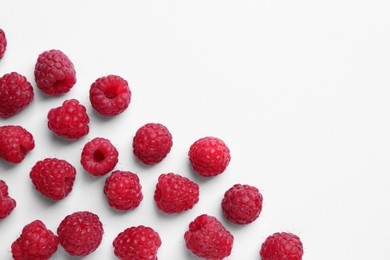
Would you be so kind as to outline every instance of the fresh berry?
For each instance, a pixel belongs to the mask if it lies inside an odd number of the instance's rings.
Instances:
[[[6,37],[4,32],[0,27],[0,59],[2,58],[4,54],[6,49],[7,43]]]
[[[104,175],[114,169],[118,161],[118,153],[117,149],[113,146],[109,140],[104,138],[95,138],[87,143],[84,147],[82,151],[81,158],[81,164],[86,171],[91,174],[95,176],[99,176]]]
[[[264,242],[261,247],[260,255],[262,260],[301,260],[303,255],[303,247],[302,243],[299,238],[299,237],[291,233],[282,232],[280,233],[276,233],[268,237]]]
[[[204,137],[194,142],[190,148],[188,155],[193,168],[196,172],[205,177],[214,176],[220,174],[225,170],[229,163],[231,158],[229,149],[223,141],[217,138],[213,137]]]
[[[143,198],[142,192],[141,191],[142,187],[139,180],[138,176],[136,174],[126,171],[121,171],[117,170],[112,172],[110,176],[106,179],[104,189],[104,193],[110,206],[119,210],[130,210],[135,208],[139,205]]]
[[[256,220],[261,212],[262,208],[263,197],[262,196],[257,188],[252,186],[246,185],[236,184],[225,192],[223,200],[221,205],[222,207],[223,215],[230,221],[237,224],[248,224]]]
[[[129,105],[131,98],[131,92],[128,85],[127,81],[119,76],[115,75],[107,75],[109,76],[102,77],[98,79],[91,85],[90,92],[90,99],[92,106],[96,111],[102,115],[109,116],[114,116],[119,114],[126,110]]]
[[[167,174],[163,174],[159,176],[154,195],[154,199],[156,203],[158,208],[164,212],[169,213],[178,213],[190,209],[198,202],[199,198],[199,186],[187,178],[177,174],[169,173]]]
[[[9,126],[0,126],[0,157],[5,160],[11,163],[16,164],[21,162],[25,157],[28,152],[34,149],[35,145],[33,135],[21,126],[7,125]]]
[[[169,131],[164,125],[156,123],[149,123],[139,128],[137,132],[133,139],[133,151],[135,155],[139,160],[145,164],[150,165],[155,164],[163,160],[167,155],[170,151],[173,144],[172,139],[171,133]]]
[[[16,260],[48,260],[57,250],[59,241],[57,236],[53,234],[53,232],[47,229],[45,225],[40,220],[35,220],[23,228],[22,233],[18,239],[14,241],[11,247],[12,251],[13,258]]]
[[[45,196],[53,200],[60,200],[67,196],[72,190],[73,184],[75,180],[76,173],[76,169],[69,163],[67,161],[54,158],[48,158],[37,162],[32,169],[30,173],[30,177],[35,188],[41,193]]]
[[[65,137],[71,139],[78,139],[88,134],[89,130],[88,124],[90,120],[86,112],[86,108],[82,105],[78,101],[74,99],[70,99],[63,102],[62,106],[55,108],[51,109],[48,114],[48,128],[57,135]]]
[[[117,257],[122,260],[157,260],[157,252],[162,243],[158,233],[151,228],[140,225],[142,226],[132,227],[128,228],[122,232],[117,236],[113,242],[114,252]]]
[[[187,248],[191,251],[196,255],[203,258],[210,259],[222,259],[230,255],[233,245],[234,238],[232,234],[214,217],[203,214],[197,217],[194,221],[189,224],[189,230],[185,232],[184,236]]]
[[[33,89],[32,85],[27,80],[25,77],[15,72],[9,73],[0,78],[0,117],[5,118],[11,117],[19,112],[29,105],[32,101],[34,96]]]
[[[55,96],[60,95],[66,93],[75,85],[76,81],[76,74],[73,63],[71,61],[62,51],[58,50],[50,50],[42,53],[38,57],[34,72],[35,78],[37,85],[40,90],[48,95]]]
[[[81,212],[76,212],[64,218],[58,227],[57,232],[61,246],[71,255],[76,256],[85,256],[95,251],[101,243],[103,234],[104,233],[102,224],[100,221],[98,216],[90,212],[86,211],[79,211]]]
[[[8,195],[8,187],[4,181],[2,180],[0,180],[0,220],[6,218],[13,210],[16,206],[16,201]]]

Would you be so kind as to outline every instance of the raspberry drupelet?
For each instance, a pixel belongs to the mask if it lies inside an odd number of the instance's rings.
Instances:
[[[9,215],[10,215],[16,206],[16,201],[12,198],[9,195],[8,191],[8,187],[6,183],[2,180],[0,180],[0,220],[5,218]]]
[[[288,260],[301,260],[303,255],[303,245],[299,237],[291,233],[283,232],[275,233],[267,238],[264,242],[261,247],[260,254],[262,260],[281,260],[279,259]]]
[[[3,57],[6,50],[7,44],[6,35],[5,37],[5,33],[0,27],[0,60]]]
[[[131,99],[131,92],[129,87],[127,81],[119,76],[115,75],[109,75],[104,77],[98,78],[91,86],[89,94],[92,107],[100,114],[106,116],[114,116],[119,114],[126,110],[130,103]]]
[[[16,164],[22,162],[28,152],[34,149],[35,145],[34,139],[31,133],[27,131],[27,130],[20,126],[10,125],[5,126],[0,126],[0,158],[11,163]]]
[[[39,56],[36,63],[34,72],[35,78],[37,85],[40,90],[48,95],[52,96],[56,96],[61,95],[68,92],[74,86],[76,82],[76,74],[73,63],[71,61],[66,55],[66,54],[59,50],[51,50],[41,53]]]

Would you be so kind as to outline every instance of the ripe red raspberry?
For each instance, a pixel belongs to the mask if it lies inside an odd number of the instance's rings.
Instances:
[[[214,217],[204,214],[197,217],[194,221],[189,224],[189,230],[185,232],[184,236],[187,248],[193,252],[197,256],[208,259],[222,259],[230,255],[231,253],[234,238],[232,234]]]
[[[173,173],[169,173],[167,174],[162,174],[159,176],[154,195],[154,199],[159,209],[167,213],[179,213],[186,210],[190,209],[198,202],[199,198],[199,186],[187,178]]]
[[[261,212],[262,208],[263,197],[262,196],[257,188],[252,186],[246,185],[236,184],[224,193],[224,197],[221,204],[223,213],[226,218],[230,221],[237,224],[248,224],[256,220]]]
[[[51,109],[48,114],[48,128],[57,135],[65,137],[71,139],[78,139],[88,134],[89,130],[88,124],[90,120],[86,112],[86,108],[77,101],[79,100],[71,99],[63,102],[62,106],[55,108]]]
[[[60,200],[67,196],[72,190],[73,184],[75,180],[76,173],[76,169],[69,163],[67,161],[54,158],[48,158],[37,162],[32,169],[30,173],[30,177],[35,188],[41,193],[45,196],[53,200]]]
[[[0,78],[0,117],[5,118],[11,117],[16,114],[22,110],[32,102],[34,95],[33,88],[30,84],[25,77],[15,72],[9,73]]]
[[[82,151],[81,158],[81,163],[84,169],[89,173],[95,176],[99,176],[104,175],[114,169],[118,161],[118,153],[117,149],[113,146],[109,140],[104,138],[95,138],[87,143],[84,147]]]
[[[131,92],[128,85],[127,81],[119,76],[115,75],[107,75],[109,76],[102,77],[98,79],[91,85],[90,92],[90,100],[93,108],[99,113],[106,116],[114,116],[119,114],[123,112],[129,105],[131,98]]]
[[[12,251],[13,258],[16,260],[47,260],[57,251],[59,240],[58,242],[58,237],[54,235],[52,231],[48,230],[44,224],[39,220],[35,220],[23,228],[22,233],[18,239],[14,241],[11,247]]]
[[[75,85],[76,81],[76,74],[73,63],[70,60],[62,51],[58,50],[50,50],[44,52],[40,54],[37,60],[34,73],[36,82],[39,89],[48,95],[55,96],[60,95],[66,93]]]
[[[207,177],[214,176],[220,174],[225,170],[229,163],[231,158],[229,149],[222,140],[214,137],[204,137],[194,142],[190,148],[188,155],[193,168],[196,172],[203,176]]]
[[[261,247],[260,254],[262,260],[278,260],[282,259],[287,260],[301,260],[303,255],[303,245],[298,236],[291,233],[282,232],[280,233],[275,233],[267,238],[264,242]]]
[[[21,162],[25,157],[28,152],[34,149],[35,145],[34,140],[32,134],[22,127],[20,126],[9,125],[7,126],[0,126],[0,157],[5,160],[11,163],[16,164]]]
[[[112,172],[110,176],[106,179],[104,189],[104,193],[110,206],[119,210],[130,210],[135,208],[139,205],[143,198],[142,192],[141,191],[142,187],[139,180],[138,176],[136,174],[126,171],[121,171],[117,170],[117,171]]]
[[[4,32],[0,27],[0,60],[3,57],[6,49],[7,43],[6,37]]]
[[[4,181],[2,180],[0,180],[0,220],[6,218],[13,210],[16,206],[16,201],[8,195],[8,187]]]
[[[150,165],[155,164],[163,160],[167,155],[170,151],[173,144],[172,139],[171,133],[169,131],[164,125],[156,123],[149,123],[139,128],[135,135],[133,139],[133,150],[134,154],[139,160],[145,164]]]
[[[152,228],[140,225],[142,226],[132,227],[128,228],[122,232],[117,236],[113,242],[114,252],[117,257],[122,260],[157,260],[157,252],[162,243],[158,233],[153,230]]]
[[[90,212],[86,211],[80,211],[67,216],[63,219],[58,228],[57,232],[61,246],[71,255],[76,256],[85,256],[91,253],[97,249],[100,244],[102,240],[103,233],[104,233],[102,224],[100,221],[98,216]]]

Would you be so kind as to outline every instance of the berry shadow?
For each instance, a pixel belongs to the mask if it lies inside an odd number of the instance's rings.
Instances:
[[[180,213],[176,213],[170,214],[164,212],[159,209],[158,208],[156,204],[153,199],[154,206],[153,204],[153,209],[157,215],[159,219],[174,220],[182,216],[185,217],[185,216],[188,211],[189,210]]]
[[[56,201],[46,197],[46,196],[43,195],[38,191],[34,188],[32,186],[32,192],[31,190],[32,195],[31,196],[33,197],[46,207],[51,208],[49,207],[54,207],[56,204],[61,203],[61,199],[60,201]],[[65,200],[66,198],[66,197],[62,199]]]
[[[201,185],[205,183],[212,182],[213,180],[218,178],[218,176],[206,177],[200,175],[196,172],[194,170],[190,162],[188,161],[186,165],[187,167],[187,172],[188,170],[191,174],[192,180]]]
[[[246,228],[250,228],[250,224],[246,224],[242,225],[236,224],[226,219],[223,214],[221,207],[220,206],[220,210],[219,208],[217,219],[220,220],[223,225],[227,230],[232,231],[238,231]]]
[[[89,111],[93,111],[92,112],[88,114],[95,119],[93,120],[95,120],[101,123],[105,123],[109,122],[113,120],[120,115],[114,116],[106,116],[99,114],[91,105]]]
[[[3,172],[7,172],[12,170],[16,168],[17,166],[17,164],[13,164],[1,159],[0,160],[0,171]]]
[[[64,146],[76,143],[77,142],[81,142],[81,140],[83,140],[85,136],[75,140],[73,139],[69,139],[65,137],[59,136],[55,134],[50,131],[50,137],[53,142],[59,144],[60,146]]]
[[[146,170],[150,169],[155,165],[147,165],[138,160],[138,157],[137,159],[135,155],[134,157],[134,153],[133,156],[131,156],[133,163],[137,165],[139,167],[143,169],[141,170]]]

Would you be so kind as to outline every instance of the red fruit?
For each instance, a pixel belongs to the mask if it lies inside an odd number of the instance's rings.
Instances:
[[[143,226],[140,226],[128,228],[122,232],[117,236],[113,242],[114,252],[117,257],[122,260],[157,260],[157,252],[162,243],[158,233],[153,230],[152,228]]]
[[[167,155],[170,151],[173,144],[172,139],[171,133],[169,131],[164,125],[156,123],[149,123],[139,128],[135,135],[133,139],[133,150],[134,154],[139,160],[145,164],[150,165],[155,164],[163,160]]]
[[[78,139],[88,134],[89,130],[88,124],[90,120],[86,112],[86,108],[77,101],[79,100],[71,99],[63,102],[62,106],[55,108],[51,109],[48,114],[48,128],[57,135],[65,137],[69,139]]]
[[[18,239],[11,245],[13,258],[16,260],[47,260],[57,251],[59,240],[58,242],[58,237],[54,235],[52,231],[48,230],[44,224],[39,220],[35,220],[23,228],[22,233]]]
[[[196,255],[203,258],[208,259],[222,259],[230,255],[231,253],[234,238],[232,234],[214,217],[204,214],[197,217],[194,221],[189,224],[189,230],[185,232],[184,236],[187,248],[191,251]]]
[[[127,81],[119,76],[115,75],[107,75],[109,76],[102,77],[98,79],[91,85],[90,92],[90,100],[93,108],[99,113],[106,116],[114,116],[119,114],[126,110],[129,105],[131,98],[131,92],[128,85]]]
[[[230,221],[237,224],[248,224],[256,220],[261,212],[262,208],[263,197],[262,196],[257,188],[252,186],[246,185],[236,184],[224,193],[224,198],[221,205],[223,213],[226,218]]]
[[[225,170],[229,163],[231,158],[229,149],[223,141],[217,138],[213,137],[205,137],[196,141],[190,148],[188,155],[193,168],[197,172],[201,175],[207,177],[214,176],[220,174]]]
[[[190,209],[198,202],[199,198],[199,186],[187,178],[173,173],[166,174],[160,174],[156,187],[154,195],[154,199],[158,208],[163,211],[167,213],[178,213]]]
[[[102,224],[100,221],[98,216],[92,213],[87,211],[81,212],[76,212],[64,218],[58,227],[57,232],[61,246],[71,255],[76,256],[85,256],[95,251],[101,243],[103,234],[104,233]]]
[[[113,146],[109,140],[104,138],[95,138],[87,143],[84,147],[82,151],[81,158],[81,163],[84,169],[91,174],[95,176],[99,176],[104,175],[114,169],[118,161],[118,153],[117,149]]]
[[[1,158],[11,163],[16,164],[21,162],[25,157],[28,152],[34,149],[35,145],[34,140],[32,134],[22,127],[18,126],[9,125],[7,126],[0,126],[0,158]]]
[[[30,177],[35,188],[41,193],[45,196],[53,200],[60,200],[67,196],[72,190],[73,184],[75,180],[76,173],[76,169],[69,163],[67,161],[54,158],[48,158],[37,162],[32,169],[30,173]]]
[[[294,234],[282,232],[283,233],[276,233],[268,237],[262,245],[261,248],[260,255],[262,260],[301,260],[303,255],[303,246],[298,236],[294,235]]]
[[[6,37],[4,32],[0,27],[0,60],[3,57],[6,50],[7,42]]]
[[[16,114],[22,110],[31,103],[34,97],[33,88],[30,83],[25,77],[15,72],[9,73],[0,78],[0,117],[5,118],[11,117]]]
[[[143,198],[142,192],[141,191],[142,187],[139,180],[138,176],[135,174],[130,172],[117,170],[117,171],[112,172],[110,176],[106,180],[104,188],[104,193],[110,206],[119,210],[130,210],[135,208],[139,205]]]
[[[55,96],[60,95],[66,93],[75,85],[76,81],[76,74],[73,63],[70,60],[62,51],[58,50],[50,50],[46,51],[39,55],[35,68],[34,74],[35,76],[35,80],[39,89],[48,95]]]
[[[16,201],[8,195],[8,187],[4,181],[2,180],[0,180],[0,220],[6,218],[13,210],[16,206]]]

